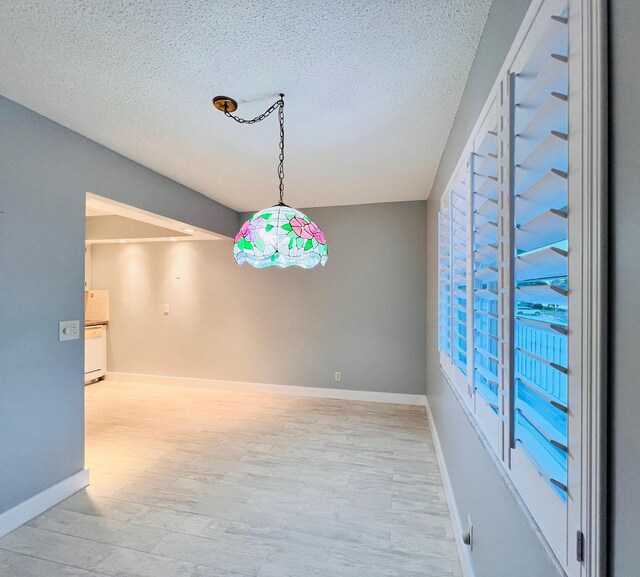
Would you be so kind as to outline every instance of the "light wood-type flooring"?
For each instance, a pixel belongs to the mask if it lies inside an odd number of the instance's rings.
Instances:
[[[107,381],[86,387],[87,467],[91,469],[91,485],[0,540],[0,576],[5,577],[446,577],[461,575],[449,514],[424,407],[216,391],[195,388]]]

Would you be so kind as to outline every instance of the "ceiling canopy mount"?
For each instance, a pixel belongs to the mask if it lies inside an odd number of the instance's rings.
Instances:
[[[219,110],[223,112],[234,112],[237,110],[238,106],[237,102],[233,99],[229,97],[225,96],[215,96],[212,101],[214,107]]]

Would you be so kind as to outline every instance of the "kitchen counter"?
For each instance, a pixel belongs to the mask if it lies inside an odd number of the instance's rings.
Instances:
[[[86,327],[102,325],[108,325],[108,321],[90,320],[85,320],[84,325]]]

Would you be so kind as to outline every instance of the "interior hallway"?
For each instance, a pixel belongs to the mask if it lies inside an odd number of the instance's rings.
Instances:
[[[451,523],[425,411],[422,407],[217,391],[192,388],[105,381],[86,388],[87,467],[91,469],[92,485],[0,540],[0,573],[5,577],[94,577],[101,575],[127,577],[445,577],[461,575]]]

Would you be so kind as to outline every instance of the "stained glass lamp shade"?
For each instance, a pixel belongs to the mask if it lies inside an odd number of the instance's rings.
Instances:
[[[276,266],[283,268],[296,265],[308,270],[318,264],[325,265],[328,257],[327,241],[321,229],[303,213],[284,204],[280,204],[257,212],[245,222],[235,238],[234,249],[234,256],[238,264],[248,263],[257,268]]]

